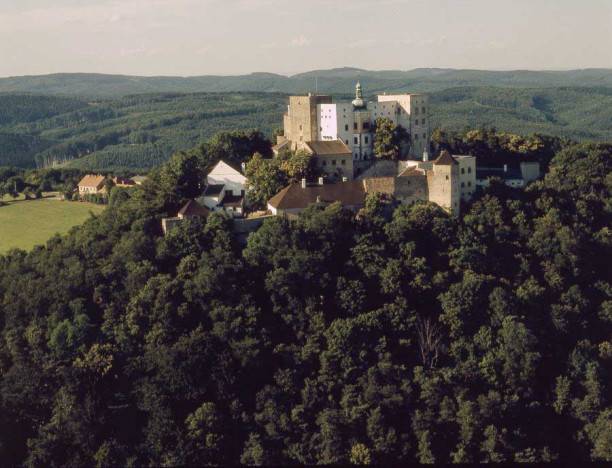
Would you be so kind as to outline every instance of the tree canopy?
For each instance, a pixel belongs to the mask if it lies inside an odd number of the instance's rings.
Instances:
[[[571,145],[557,153],[545,178],[524,191],[487,189],[468,205],[458,220],[429,202],[397,207],[389,197],[372,196],[357,216],[336,204],[312,206],[293,221],[279,216],[269,220],[242,245],[232,231],[230,220],[215,212],[205,220],[187,220],[162,237],[159,221],[192,194],[199,172],[227,148],[236,162],[260,144],[245,147],[223,138],[202,147],[176,155],[140,186],[115,196],[109,208],[70,233],[28,253],[15,250],[0,258],[0,428],[0,457],[6,465],[126,466],[145,465],[376,463],[526,462],[612,460],[610,388],[612,300],[610,269],[612,209],[612,144]]]

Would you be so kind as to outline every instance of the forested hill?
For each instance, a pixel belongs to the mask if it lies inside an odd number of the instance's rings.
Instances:
[[[612,87],[612,69],[591,69],[564,71],[498,71],[435,69],[416,69],[408,71],[371,71],[354,68],[340,68],[327,70],[320,70],[289,76],[267,73],[256,73],[238,76],[152,77],[94,74],[62,74],[0,78],[0,92],[20,92],[98,97],[116,97],[131,94],[169,92],[191,93],[196,92],[263,92],[301,93],[313,91],[317,85],[319,91],[337,94],[350,92],[359,79],[367,92],[428,92],[461,86],[536,87],[584,86],[589,87]]]
[[[369,464],[462,463],[560,462],[579,467],[589,461],[612,462],[612,357],[611,200],[612,145],[583,144],[558,151],[545,178],[522,191],[494,183],[465,208],[463,218],[455,219],[431,203],[397,207],[386,197],[371,196],[357,218],[336,204],[312,206],[297,219],[271,218],[243,246],[234,237],[230,223],[217,212],[204,221],[187,220],[165,237],[160,234],[160,217],[171,214],[198,191],[204,169],[219,157],[240,161],[252,154],[261,140],[229,137],[177,155],[152,173],[143,186],[127,191],[114,187],[109,208],[70,233],[28,253],[16,250],[0,258],[0,439],[0,458],[5,466],[148,466]]]
[[[0,166],[9,165],[24,167],[47,166],[57,163],[86,170],[146,170],[167,160],[173,152],[194,146],[218,132],[233,129],[257,128],[269,136],[282,124],[282,116],[287,104],[287,94],[261,93],[171,93],[134,95],[119,98],[88,100],[76,97],[0,94]],[[539,133],[581,140],[612,140],[612,88],[535,88],[463,87],[431,92],[431,121],[433,126],[446,130],[462,131],[468,128],[494,127],[501,131],[523,134]]]

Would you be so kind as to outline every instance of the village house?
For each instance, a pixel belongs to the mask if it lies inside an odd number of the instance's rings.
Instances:
[[[144,181],[148,179],[148,177],[147,176],[138,175],[131,177],[131,179],[136,185],[142,185]]]
[[[219,161],[207,175],[205,188],[202,195],[196,200],[211,211],[223,211],[234,217],[243,217],[245,208],[246,186],[247,180],[242,171],[223,161]]]
[[[163,218],[161,223],[164,234],[184,220],[187,219],[201,218],[205,219],[210,213],[209,209],[201,205],[195,200],[192,199],[187,202],[178,212],[176,217]]]
[[[95,195],[102,194],[106,193],[105,182],[106,179],[105,176],[98,174],[99,175],[88,174],[81,179],[78,184],[78,192],[80,199],[88,195]]]
[[[126,188],[132,187],[136,185],[135,180],[134,182],[131,178],[127,178],[119,177],[113,177],[112,181],[117,187]]]

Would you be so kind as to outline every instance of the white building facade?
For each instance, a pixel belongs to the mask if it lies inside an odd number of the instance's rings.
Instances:
[[[361,86],[357,82],[355,99],[350,102],[333,102],[329,96],[310,96],[303,98],[304,103],[296,97],[291,100],[285,118],[285,140],[290,140],[292,149],[299,148],[308,140],[331,141],[341,139],[352,151],[355,169],[366,168],[374,157],[374,137],[376,120],[383,117],[404,128],[410,136],[411,143],[409,151],[404,152],[403,156],[420,157],[429,147],[430,133],[429,110],[429,97],[421,94],[412,94],[378,95],[376,101],[364,101]],[[310,112],[303,107],[311,105]],[[294,107],[300,107],[292,110],[292,102]]]

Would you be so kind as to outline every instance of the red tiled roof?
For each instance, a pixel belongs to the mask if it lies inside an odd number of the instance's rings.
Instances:
[[[294,183],[288,186],[283,189],[268,201],[271,206],[278,209],[305,209],[310,203],[323,202],[331,203],[338,201],[344,206],[358,206],[363,205],[365,196],[365,189],[362,181],[348,181],[334,184],[314,185],[304,188],[298,183]]]
[[[435,160],[433,164],[438,165],[451,165],[458,164],[456,161],[448,151],[444,150],[440,153],[440,156]]]
[[[84,176],[78,184],[79,187],[89,187],[100,188],[104,183],[105,177],[101,175],[93,175],[89,174]]]

